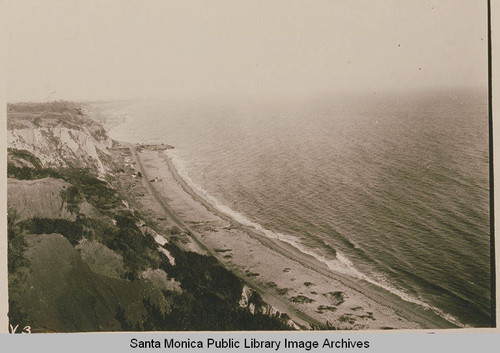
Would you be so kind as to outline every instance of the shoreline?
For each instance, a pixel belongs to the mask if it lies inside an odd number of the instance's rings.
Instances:
[[[149,190],[173,221],[189,231],[196,243],[203,248],[244,281],[263,295],[265,300],[281,311],[287,312],[297,319],[318,325],[326,322],[335,323],[344,320],[343,328],[365,329],[396,328],[422,328],[426,329],[453,328],[458,327],[447,321],[429,309],[425,309],[419,305],[406,301],[384,289],[360,279],[352,278],[332,270],[313,257],[302,252],[291,245],[277,239],[272,239],[254,228],[240,223],[218,209],[192,189],[185,180],[181,177],[167,153],[155,151],[146,151],[138,152],[132,147],[136,160],[144,175]],[[249,247],[249,251],[276,257],[279,263],[289,263],[293,273],[300,272],[302,277],[314,279],[313,285],[320,280],[324,283],[323,288],[327,288],[329,282],[335,281],[335,287],[343,290],[337,293],[345,293],[354,307],[349,310],[341,310],[341,305],[335,306],[329,305],[328,301],[316,295],[312,298],[304,296],[318,293],[314,290],[306,294],[302,285],[287,283],[289,288],[282,288],[274,282],[278,276],[278,271],[267,270],[267,273],[258,272],[258,279],[249,278],[249,268],[263,270],[258,257],[250,258],[239,249],[240,254],[233,254],[240,245]],[[185,215],[195,210],[194,214],[199,213],[198,218],[215,226],[215,231],[195,229],[197,223]],[[156,187],[149,181],[152,176],[161,179],[170,179],[168,187]],[[164,193],[175,190],[179,199],[188,199],[183,205],[175,206],[176,201]],[[292,290],[300,295],[292,297],[278,294],[275,288]],[[367,309],[373,310],[364,315],[356,315],[356,310]],[[306,302],[292,302],[296,297],[305,298]],[[204,211],[196,210],[193,202],[203,207]],[[231,251],[232,255],[220,256],[226,251]],[[313,302],[321,303],[315,311]],[[224,247],[224,252],[218,253],[217,248]],[[240,239],[236,241],[234,232]],[[228,244],[236,245],[227,248]],[[269,289],[268,282],[273,284]],[[321,308],[327,308],[323,313]],[[360,322],[365,317],[369,318]]]
[[[134,147],[130,147],[141,172],[145,178],[145,184],[148,190],[169,217],[180,227],[187,231],[190,236],[202,250],[214,257],[223,264],[222,258],[218,254],[217,252],[209,247],[200,240],[195,231],[179,218],[171,208],[158,194],[148,180],[148,173],[144,167],[138,152]],[[233,270],[233,273],[244,282],[261,294],[266,302],[273,306],[279,311],[288,312],[292,311],[291,317],[294,322],[302,325],[313,324],[320,326],[322,323],[304,313],[300,312],[278,298],[274,297],[270,292],[253,281],[250,280],[241,273]]]

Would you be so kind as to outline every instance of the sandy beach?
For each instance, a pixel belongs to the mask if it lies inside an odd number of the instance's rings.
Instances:
[[[191,234],[191,241],[184,244],[187,249],[213,255],[251,287],[259,292],[267,302],[280,312],[285,312],[302,328],[324,325],[328,322],[338,329],[407,329],[450,328],[454,326],[430,310],[406,301],[387,291],[362,280],[334,272],[321,262],[284,242],[270,238],[251,227],[240,224],[219,210],[195,192],[179,175],[167,151],[141,149],[140,153],[128,144],[131,149],[129,156],[130,166],[141,172],[143,192],[136,195],[138,205],[151,216],[160,227],[176,225]]]

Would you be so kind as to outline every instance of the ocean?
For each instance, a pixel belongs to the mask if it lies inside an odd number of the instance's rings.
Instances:
[[[223,211],[237,220],[290,243],[302,251],[318,258],[332,269],[370,282],[431,310],[459,325],[477,327],[490,326],[490,267],[488,109],[486,92],[467,90],[436,91],[424,92],[335,96],[295,99],[181,102],[167,99],[101,105],[103,115],[122,122],[110,130],[111,137],[121,141],[170,144],[176,147],[170,153],[180,174],[199,193]]]

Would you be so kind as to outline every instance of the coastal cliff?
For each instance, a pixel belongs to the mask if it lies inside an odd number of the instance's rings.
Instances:
[[[156,222],[149,217],[136,198],[145,194],[133,194],[133,187],[140,187],[142,176],[126,156],[131,154],[130,148],[111,140],[101,125],[89,118],[79,104],[66,102],[8,104],[8,202],[9,318],[12,325],[31,326],[33,332],[66,332],[132,330],[233,330],[292,329],[288,317],[277,312],[213,257],[191,251],[186,240],[190,235],[173,224]]]
[[[103,176],[106,171],[106,165],[110,158],[108,148],[112,147],[112,141],[106,134],[105,130],[96,122],[83,115],[82,108],[73,103],[65,102],[60,102],[50,105],[38,104],[8,104],[8,121],[7,132],[8,146],[13,149],[28,151],[36,156],[45,167],[66,167],[89,168]]]

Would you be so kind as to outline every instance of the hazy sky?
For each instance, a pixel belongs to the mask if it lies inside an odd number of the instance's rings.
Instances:
[[[2,0],[0,4],[3,32],[7,37],[6,55],[7,69],[7,96],[10,101],[55,99],[98,99],[148,97],[180,98],[222,96],[315,95],[357,90],[377,91],[464,86],[487,86],[487,41],[486,0],[304,0],[224,1],[218,0],[196,1],[132,1],[122,0],[76,1],[64,0],[36,1]]]

